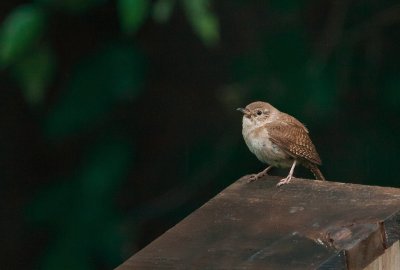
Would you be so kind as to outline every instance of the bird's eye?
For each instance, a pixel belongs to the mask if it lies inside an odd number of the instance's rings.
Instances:
[[[262,111],[260,110],[259,110],[255,113],[260,116],[261,114],[262,116]]]

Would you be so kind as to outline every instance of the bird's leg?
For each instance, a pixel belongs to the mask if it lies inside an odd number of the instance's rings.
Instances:
[[[260,172],[259,173],[250,175],[248,183],[249,182],[251,182],[257,180],[262,177],[266,175],[267,175],[268,171],[274,166],[271,165],[267,167],[267,168]]]
[[[293,164],[287,177],[280,180],[280,181],[277,185],[278,187],[285,184],[289,183],[291,181],[295,166],[296,166],[296,160],[294,160]]]

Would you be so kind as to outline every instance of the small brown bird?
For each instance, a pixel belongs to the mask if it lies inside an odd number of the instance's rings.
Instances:
[[[242,132],[245,141],[249,149],[261,162],[269,164],[266,169],[256,174],[250,175],[250,181],[253,181],[267,174],[272,167],[291,168],[287,177],[282,179],[277,185],[278,187],[291,181],[294,169],[296,164],[300,164],[309,169],[314,175],[316,179],[326,180],[317,166],[321,164],[321,160],[308,134],[307,128],[295,118],[287,114],[280,111],[268,103],[259,101],[256,101],[243,108],[236,109],[243,113]]]

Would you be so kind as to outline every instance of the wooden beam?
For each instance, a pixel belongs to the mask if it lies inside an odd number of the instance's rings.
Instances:
[[[118,267],[117,270],[146,269],[332,269],[363,269],[383,254],[391,259],[382,259],[378,264],[389,263],[398,264],[399,259],[392,256],[396,251],[386,250],[395,243],[394,249],[398,248],[398,242],[400,234],[400,189],[299,179],[295,179],[289,184],[278,188],[276,185],[279,178],[267,176],[255,182],[247,183],[247,177],[240,179]]]
[[[376,259],[363,270],[396,270],[400,269],[400,242],[398,241],[397,241],[390,247],[386,250],[385,250],[384,254],[379,257]]]

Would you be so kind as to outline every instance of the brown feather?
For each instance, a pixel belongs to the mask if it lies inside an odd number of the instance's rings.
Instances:
[[[286,114],[284,119],[280,119],[283,121],[275,121],[271,123],[268,123],[268,131],[271,141],[280,147],[284,151],[289,155],[295,158],[303,159],[317,165],[321,165],[321,160],[317,152],[315,147],[310,138],[307,130],[304,125],[294,118]]]

